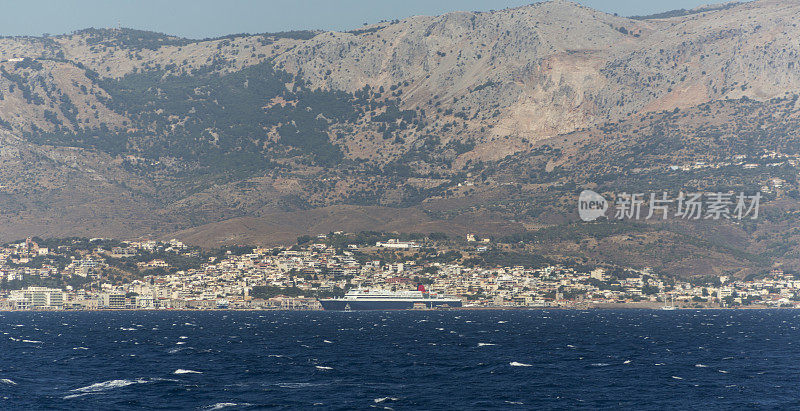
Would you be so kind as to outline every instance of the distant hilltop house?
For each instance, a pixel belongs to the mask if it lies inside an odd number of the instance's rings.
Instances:
[[[117,246],[113,247],[111,253],[113,257],[118,258],[127,257],[131,257],[136,256],[137,252],[136,248],[132,247],[123,247]]]
[[[419,248],[420,246],[414,242],[410,242],[399,241],[395,239],[391,239],[385,242],[377,242],[376,245],[378,247],[389,248],[408,249],[415,248]]]
[[[470,234],[472,233],[468,234],[467,233],[466,238],[467,242],[476,242],[479,240],[478,239],[475,234]],[[486,243],[490,243],[492,239],[488,238],[482,238],[481,237],[480,242]]]

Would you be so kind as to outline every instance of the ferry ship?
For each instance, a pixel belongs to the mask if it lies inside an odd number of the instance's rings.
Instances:
[[[452,308],[461,307],[463,302],[459,299],[430,293],[420,284],[416,291],[397,291],[375,290],[363,288],[353,289],[347,292],[344,297],[338,298],[320,299],[319,301],[324,310],[347,311],[354,310],[397,310],[443,308]]]

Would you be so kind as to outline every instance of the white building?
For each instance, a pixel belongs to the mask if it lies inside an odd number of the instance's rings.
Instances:
[[[406,249],[413,248],[419,248],[419,245],[413,242],[407,242],[399,241],[395,239],[391,239],[385,242],[377,242],[376,245],[377,247],[390,248]]]
[[[15,290],[11,292],[10,299],[16,309],[62,309],[64,304],[64,293],[59,289],[53,289],[45,287],[28,287],[27,289],[21,290]]]

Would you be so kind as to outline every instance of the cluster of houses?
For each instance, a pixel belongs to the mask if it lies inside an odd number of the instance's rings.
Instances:
[[[154,252],[190,255],[197,252],[179,242],[129,242],[106,249],[98,248],[72,257],[61,267],[46,265],[36,268],[21,266],[27,261],[59,252],[41,246],[30,240],[0,249],[0,272],[6,285],[21,279],[41,283],[0,291],[0,309],[20,310],[37,309],[47,310],[146,309],[319,309],[318,297],[342,295],[349,288],[362,287],[397,290],[415,289],[419,282],[435,292],[460,297],[466,307],[594,307],[629,305],[655,308],[667,302],[682,307],[714,307],[751,306],[790,307],[800,305],[800,279],[776,269],[765,278],[746,281],[722,276],[701,284],[658,275],[650,270],[596,268],[587,272],[565,266],[531,267],[481,267],[454,261],[447,263],[426,260],[417,253],[422,244],[391,239],[368,246],[353,244],[341,250],[320,242],[289,248],[254,248],[245,253],[228,253],[221,257],[211,257],[195,268],[178,270],[163,259],[143,260],[139,256]],[[141,275],[122,281],[111,281],[109,276],[115,269],[108,260],[135,259]],[[469,235],[463,253],[478,253],[490,245]],[[56,277],[61,279],[82,278],[81,286],[66,285],[60,288],[41,284]],[[380,251],[389,249],[396,256],[390,262],[379,259]],[[436,243],[425,243],[427,249],[436,248]],[[165,270],[150,274],[157,267]],[[453,252],[451,243],[446,251]]]

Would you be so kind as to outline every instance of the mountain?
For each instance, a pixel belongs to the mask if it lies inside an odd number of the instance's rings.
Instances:
[[[338,230],[437,231],[459,236],[473,231],[516,242],[529,252],[556,258],[647,266],[674,274],[756,274],[775,267],[800,270],[798,238],[797,97],[800,93],[799,2],[772,0],[725,4],[630,18],[611,15],[570,2],[558,0],[491,12],[459,12],[376,23],[345,32],[297,31],[194,40],[132,29],[88,29],[61,36],[0,38],[0,237],[8,241],[27,236],[179,237],[204,246],[244,242],[281,243],[300,235]],[[586,187],[605,193],[766,189],[763,218],[751,224],[671,221],[630,224],[604,222],[588,231],[576,218],[577,194]]]

